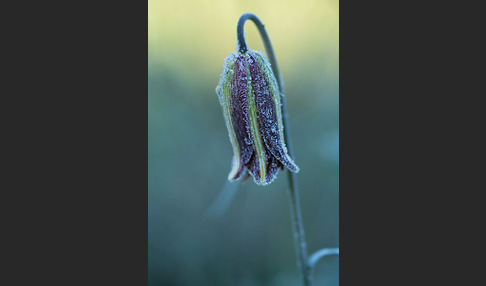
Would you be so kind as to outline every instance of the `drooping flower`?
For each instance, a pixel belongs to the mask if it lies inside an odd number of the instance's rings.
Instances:
[[[216,92],[223,110],[230,139],[234,153],[232,168],[228,176],[229,181],[237,180],[247,171],[258,185],[266,185],[272,182],[280,169],[286,167],[293,172],[298,172],[299,168],[289,156],[284,140],[280,95],[276,79],[268,61],[261,52],[249,50],[245,52],[232,53],[225,59],[224,66]]]

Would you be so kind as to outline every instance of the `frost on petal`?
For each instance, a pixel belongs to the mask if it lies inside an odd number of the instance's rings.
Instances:
[[[254,56],[254,53],[249,53],[249,60],[248,61],[253,85],[252,85],[256,103],[258,116],[259,127],[261,135],[265,143],[266,148],[273,156],[290,170],[297,173],[299,169],[288,155],[285,145],[283,142],[283,135],[279,131],[283,129],[278,125],[282,118],[278,118],[278,114],[276,108],[280,108],[280,101],[278,100],[276,107],[275,98],[270,86],[269,80],[274,80],[274,77],[266,77]]]
[[[285,166],[279,161],[267,150],[265,150],[264,161],[265,159],[265,170],[260,169],[259,159],[256,152],[254,152],[250,160],[247,165],[248,171],[253,177],[255,182],[259,185],[267,185],[271,183],[276,177],[276,176],[281,169]],[[262,174],[265,176],[262,179]]]
[[[261,184],[261,180],[259,162],[255,152],[253,153],[247,165],[249,174],[252,176],[256,184]]]
[[[223,70],[220,77],[220,80],[216,89],[223,112],[224,117],[228,131],[229,138],[232,146],[234,155],[232,162],[232,168],[228,177],[229,180],[232,180],[240,165],[240,154],[235,132],[231,120],[231,80],[234,73],[234,68],[237,56],[237,53],[231,53],[224,61]]]
[[[225,100],[225,95],[229,92],[230,78],[233,73],[234,66],[237,55],[236,53],[232,52],[229,56],[225,58],[223,68],[223,70],[221,74],[219,82],[216,88],[216,92],[219,98],[220,104],[222,105],[223,109],[227,103]]]
[[[245,56],[240,54],[236,60],[231,81],[231,93],[230,100],[231,122],[239,149],[239,153],[240,159],[238,168],[233,174],[230,179],[235,180],[239,178],[244,170],[246,165],[250,159],[253,152],[252,139],[249,124],[248,101],[247,78],[245,63]]]
[[[269,184],[275,179],[279,171],[280,170],[284,168],[284,165],[271,154],[267,150],[267,172],[266,183]]]

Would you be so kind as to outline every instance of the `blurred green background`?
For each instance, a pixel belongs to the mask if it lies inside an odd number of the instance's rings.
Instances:
[[[271,185],[262,187],[249,180],[239,187],[229,207],[223,215],[216,217],[208,215],[210,207],[226,184],[233,154],[222,112],[215,90],[220,77],[224,58],[236,49],[236,24],[242,13],[251,12],[257,15],[264,23],[273,45],[285,84],[287,108],[295,160],[301,170],[298,174],[302,210],[309,254],[323,247],[338,247],[339,235],[339,148],[338,114],[339,100],[339,5],[337,0],[322,1],[312,0],[294,1],[218,0],[214,1],[182,0],[148,0],[148,269],[149,285],[246,285],[301,285],[296,260],[287,195],[286,173],[281,173]],[[316,285],[338,285],[339,256],[323,258],[316,266],[314,280]],[[250,49],[264,51],[257,28],[248,20],[244,29]]]

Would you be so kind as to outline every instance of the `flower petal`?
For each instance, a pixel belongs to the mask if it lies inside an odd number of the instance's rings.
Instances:
[[[249,53],[248,59],[248,63],[251,75],[253,91],[257,108],[259,128],[267,149],[271,152],[271,154],[290,170],[294,172],[298,172],[299,168],[288,155],[283,139],[283,127],[280,126],[282,119],[277,117],[280,115],[280,95],[270,88],[269,80],[274,80],[273,72],[270,74],[265,74],[258,64],[265,64],[260,58],[258,62],[257,59],[260,55],[253,53]]]
[[[235,136],[239,149],[239,166],[233,166],[239,168],[232,172],[231,180],[238,179],[241,175],[253,152],[252,139],[249,123],[248,99],[247,76],[245,62],[245,56],[240,54],[236,60],[231,81],[231,92],[230,101],[231,121]]]

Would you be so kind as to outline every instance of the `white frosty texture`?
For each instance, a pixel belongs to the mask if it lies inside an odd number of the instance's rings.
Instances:
[[[258,51],[250,51],[254,53],[256,59],[258,64],[265,76],[268,80],[270,90],[272,94],[276,113],[277,123],[279,136],[279,140],[286,158],[294,167],[295,165],[295,171],[288,168],[293,172],[297,173],[300,169],[299,168],[288,154],[288,150],[285,142],[283,126],[282,114],[281,105],[282,107],[281,98],[281,94],[277,83],[276,78],[271,67],[270,63],[263,53]]]
[[[221,105],[223,105],[223,88],[225,87],[229,87],[231,75],[234,73],[233,69],[236,59],[238,55],[236,52],[232,52],[229,56],[224,59],[223,70],[220,76],[220,79],[218,84],[216,88],[216,93],[218,94],[219,100]],[[227,86],[222,86],[225,85]]]

